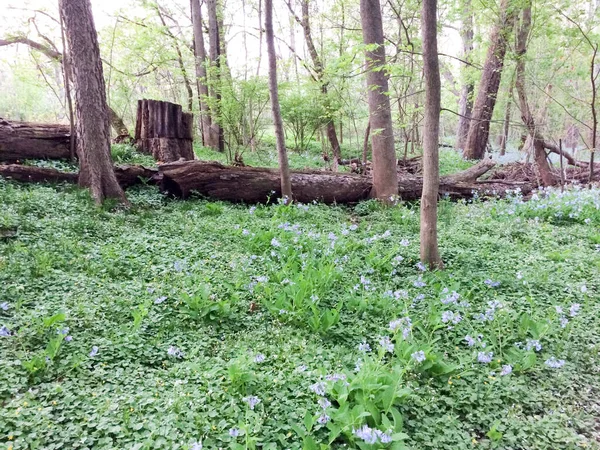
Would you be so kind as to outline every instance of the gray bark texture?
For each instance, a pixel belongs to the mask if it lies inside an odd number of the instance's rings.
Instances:
[[[501,0],[500,9],[500,18],[490,37],[490,41],[472,114],[472,118],[464,148],[464,159],[482,159],[488,143],[490,124],[494,109],[503,69],[505,55],[507,50],[509,37],[512,31],[515,20],[516,7],[513,0]]]
[[[457,133],[457,140],[456,147],[459,149],[464,149],[465,144],[469,130],[471,121],[470,121],[473,105],[474,84],[470,77],[463,75],[463,81],[460,93],[459,106],[459,114]],[[470,62],[473,49],[474,30],[473,29],[473,14],[471,0],[464,0],[462,6],[462,20],[461,37],[463,45],[463,53],[462,57],[465,61]]]
[[[114,198],[127,204],[125,195],[116,178],[110,152],[110,124],[105,85],[96,29],[94,24],[90,0],[58,0],[64,22],[75,88],[75,100],[77,116],[77,151],[79,158],[80,169],[79,184],[90,188],[92,197],[97,204],[108,198]]]
[[[421,261],[432,269],[443,267],[438,248],[437,231],[437,205],[439,189],[439,129],[441,102],[441,86],[437,44],[437,0],[423,0],[421,13],[425,91],[424,121],[423,134],[423,187],[421,199],[420,224],[420,251]]]
[[[392,202],[397,194],[397,177],[395,148],[389,97],[388,79],[384,70],[385,64],[385,50],[381,11],[379,0],[360,0],[360,7],[364,44],[375,47],[366,51],[367,83],[369,111],[369,118],[372,147],[373,177],[373,196],[387,202]]]
[[[219,123],[219,116],[221,96],[220,92],[221,74],[220,60],[221,52],[218,12],[218,0],[207,0],[209,39],[210,77],[210,95],[213,100],[212,102],[214,106],[211,110],[211,116],[210,139],[208,146],[222,152],[224,151],[224,142],[223,131]]]
[[[208,146],[210,142],[211,119],[207,101],[209,94],[207,83],[207,77],[206,64],[207,60],[204,37],[202,27],[202,17],[200,0],[191,0],[191,13],[193,28],[194,44],[195,62],[197,86],[200,114],[199,127],[202,138],[202,144]]]
[[[289,164],[286,150],[283,123],[281,115],[278,93],[276,56],[275,51],[273,23],[273,9],[272,0],[265,0],[265,27],[268,57],[269,77],[269,87],[271,102],[271,106],[275,130],[276,140],[276,145],[278,154],[282,197],[286,203],[292,202],[292,191]]]

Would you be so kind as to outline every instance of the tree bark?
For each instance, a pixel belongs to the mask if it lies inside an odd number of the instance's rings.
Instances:
[[[23,182],[42,182],[57,183],[61,182],[76,183],[79,177],[78,173],[63,172],[52,168],[45,168],[33,166],[27,166],[16,164],[8,164],[6,165],[0,165],[0,176],[16,181]],[[115,175],[120,185],[125,188],[148,181],[154,183],[158,183],[158,171],[155,169],[146,168],[142,166],[128,165],[115,167]]]
[[[513,83],[512,83],[508,94],[508,98],[506,107],[504,120],[503,127],[503,132],[501,137],[500,150],[500,154],[501,156],[505,155],[506,151],[507,144],[509,136],[511,115],[512,104],[513,92]]]
[[[514,25],[516,9],[513,0],[501,0],[500,9],[500,18],[490,37],[490,42],[476,99],[473,110],[471,123],[465,144],[464,155],[465,159],[480,159],[484,156],[488,141],[490,124],[501,79],[505,56],[508,45],[508,40]]]
[[[437,42],[437,0],[423,0],[421,17],[422,21],[422,33],[425,91],[423,146],[423,186],[421,199],[420,220],[420,253],[421,261],[431,269],[442,268],[443,264],[439,254],[437,235],[437,206],[439,187],[439,120],[441,105],[441,86]]]
[[[215,199],[236,202],[263,203],[281,198],[281,186],[279,170],[275,169],[248,167],[227,167],[215,162],[187,161],[159,165],[161,191],[178,198],[187,198],[193,192]],[[295,201],[308,203],[314,200],[326,203],[353,203],[369,198],[372,187],[372,178],[368,176],[322,171],[291,171],[291,183]],[[475,180],[496,165],[493,161],[486,159],[468,170],[460,173],[440,178],[440,193],[455,198],[471,198],[475,192],[482,196],[496,194],[500,195],[508,187],[502,180],[495,183],[480,183]],[[419,200],[424,181],[418,176],[403,174],[399,179],[395,194],[404,200]],[[522,189],[528,192],[533,188],[525,184]]]
[[[527,48],[527,40],[531,27],[531,0],[526,0],[522,13],[522,18],[519,31],[517,36],[516,49],[517,61],[515,85],[518,95],[520,106],[522,120],[526,126],[530,136],[533,141],[534,155],[534,161],[537,174],[542,181],[542,185],[547,186],[555,184],[557,180],[550,168],[544,146],[544,140],[536,126],[535,120],[530,110],[527,98],[525,83],[525,59]]]
[[[361,161],[363,166],[366,166],[368,154],[370,137],[371,126],[370,121],[369,121],[365,130],[363,142],[362,160]]]
[[[28,159],[70,159],[70,126],[66,125],[47,124],[9,121],[0,118],[0,161],[14,161]]]
[[[209,56],[211,65],[210,74],[210,88],[213,106],[211,109],[211,118],[210,139],[209,146],[221,152],[225,152],[223,131],[220,125],[220,113],[221,89],[220,85],[221,81],[221,68],[220,57],[221,51],[217,0],[207,0],[209,35]]]
[[[373,171],[373,191],[372,196],[389,203],[394,201],[397,194],[397,181],[396,160],[390,103],[388,94],[389,90],[387,76],[385,72],[385,50],[381,11],[379,0],[361,0],[360,4],[361,20],[364,42],[369,48],[366,52],[367,84],[369,111],[369,120],[371,131]]]
[[[200,114],[199,127],[203,145],[208,146],[210,141],[211,118],[207,102],[209,95],[207,81],[207,76],[206,65],[207,59],[203,32],[202,27],[202,18],[200,0],[191,0],[191,13],[193,28],[195,61],[197,84],[198,98]]]
[[[64,22],[74,80],[77,118],[77,148],[80,165],[79,184],[90,188],[91,194],[96,203],[100,203],[107,198],[114,198],[122,202],[127,203],[124,193],[115,176],[110,154],[110,127],[105,85],[96,29],[94,24],[90,0],[58,0]]]
[[[473,106],[473,102],[474,84],[470,76],[463,73],[463,83],[461,89],[459,103],[459,114],[456,147],[459,149],[464,149],[471,122],[470,120]],[[473,29],[473,13],[471,0],[464,0],[462,6],[463,10],[462,21],[461,36],[463,47],[463,60],[470,62],[473,49],[474,30]]]
[[[278,94],[277,75],[277,68],[274,39],[273,20],[273,11],[272,0],[265,0],[265,27],[268,57],[269,67],[269,88],[271,100],[271,104],[275,130],[277,151],[278,152],[280,176],[281,182],[280,186],[283,200],[286,204],[292,201],[292,193],[290,172],[287,154],[285,144],[284,130],[282,121]]]
[[[189,79],[185,65],[183,61],[183,56],[177,38],[173,34],[167,25],[164,19],[163,14],[160,9],[160,6],[156,3],[154,6],[166,34],[171,38],[174,47],[177,54],[177,59],[180,69],[186,90],[187,98],[188,110],[192,112],[193,106],[193,91]]]

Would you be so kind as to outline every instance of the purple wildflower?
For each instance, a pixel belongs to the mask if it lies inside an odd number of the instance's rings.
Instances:
[[[181,358],[185,355],[184,354],[181,350],[174,346],[170,346],[167,352],[169,356],[173,356],[177,358]]]
[[[528,351],[534,350],[538,352],[542,350],[542,346],[540,342],[538,340],[528,339],[527,338],[525,349]]]
[[[1,328],[0,326],[0,336],[4,337],[8,337],[11,336],[11,332],[10,331],[6,326],[2,326]]]
[[[565,363],[565,360],[558,360],[554,357],[551,357],[545,361],[545,365],[551,368],[557,369],[563,367]]]
[[[379,340],[379,344],[386,352],[393,353],[394,349],[394,345],[391,341],[389,337],[390,336],[381,336]]]
[[[411,358],[415,360],[419,363],[423,362],[426,358],[424,351],[420,350],[422,351],[418,351],[411,354]]]
[[[254,359],[255,364],[256,363],[260,363],[264,362],[266,358],[264,354],[257,354]]]
[[[491,362],[493,358],[493,352],[479,352],[477,358],[479,363],[487,364]]]
[[[247,403],[251,410],[254,410],[255,406],[262,401],[257,397],[255,396],[247,396],[249,397],[244,397],[243,400],[246,404]]]
[[[500,284],[500,282],[496,281],[492,281],[491,279],[487,279],[483,282],[487,285],[491,287],[498,287]]]
[[[571,305],[569,310],[569,314],[571,317],[575,317],[579,312],[581,307],[581,305],[577,303],[575,303]]]
[[[0,309],[5,310],[3,311],[7,311],[9,309],[9,305],[8,302],[4,302],[0,304]]]
[[[235,428],[231,428],[229,431],[229,435],[234,438],[236,438],[238,437],[240,433],[239,429]]]
[[[98,346],[93,346],[91,352],[89,354],[90,357],[94,357],[98,354],[99,350]]]
[[[464,337],[464,339],[468,345],[470,347],[474,346],[476,342],[475,343],[475,339],[468,335]]]
[[[359,351],[366,352],[364,353],[372,351],[370,346],[367,342],[364,341],[358,345],[358,346]]]
[[[325,396],[326,392],[326,386],[324,382],[318,382],[308,387],[314,392],[314,393],[320,396]]]
[[[322,413],[317,420],[318,423],[323,425],[324,424],[328,423],[331,417],[324,413]]]
[[[156,299],[155,299],[154,303],[156,304],[160,304],[164,302],[166,299],[167,301],[167,296],[162,296],[160,297]]]
[[[500,374],[502,376],[510,375],[509,374],[513,372],[512,371],[513,369],[511,365],[503,365]]]

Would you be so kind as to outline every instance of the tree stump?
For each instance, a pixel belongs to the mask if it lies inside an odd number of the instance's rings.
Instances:
[[[182,160],[194,160],[193,146],[193,114],[182,112],[182,105],[161,101],[144,99],[138,101],[135,137],[136,146],[140,152],[150,154],[159,162],[172,162]]]

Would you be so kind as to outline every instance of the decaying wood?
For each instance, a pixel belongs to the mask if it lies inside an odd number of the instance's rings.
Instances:
[[[136,122],[135,139],[136,145],[140,152],[151,154],[157,161],[166,162],[177,161],[181,159],[188,160],[194,159],[193,146],[193,115],[189,113],[184,113],[181,106],[174,103],[145,99],[138,101],[137,118]]]
[[[0,118],[0,161],[16,161],[26,159],[68,159],[70,156],[70,129],[69,125],[48,124],[11,121]]]
[[[264,203],[270,199],[275,200],[281,196],[279,175],[276,169],[249,167],[227,167],[215,162],[187,161],[159,165],[161,191],[180,198],[186,198],[193,192],[212,198],[227,201],[253,203]],[[295,200],[302,203],[307,203],[315,200],[327,203],[353,203],[369,198],[372,186],[371,178],[359,175],[318,171],[293,171],[291,175],[292,188]],[[489,170],[495,164],[487,158],[466,171],[440,178],[440,195],[447,195],[453,198],[468,198],[473,196],[473,191],[483,194],[487,191],[497,190],[502,191],[507,190],[506,186],[486,184],[482,186],[477,184],[476,178]],[[422,178],[407,174],[400,177],[398,184],[398,193],[402,200],[414,200],[420,198],[422,187]]]
[[[51,168],[46,168],[13,164],[0,165],[0,176],[9,179],[22,182],[43,182],[58,183],[62,182],[73,183],[77,183],[78,177],[78,173],[72,172],[64,172]],[[156,183],[158,174],[156,169],[147,168],[142,166],[115,166],[115,174],[120,185],[124,188],[141,183],[146,180],[152,183]]]

